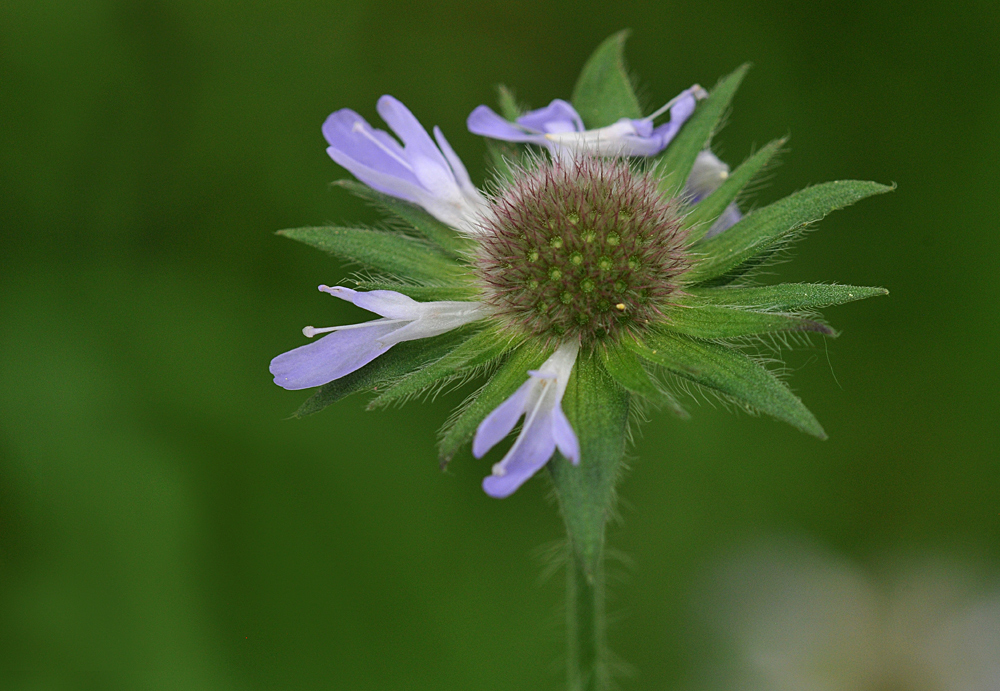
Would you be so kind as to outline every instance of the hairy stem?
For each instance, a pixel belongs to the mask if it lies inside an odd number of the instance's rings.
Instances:
[[[567,567],[567,626],[568,648],[568,686],[570,691],[604,691],[610,687],[606,661],[606,626],[604,605],[605,591],[603,554],[592,555],[590,564],[572,546]]]

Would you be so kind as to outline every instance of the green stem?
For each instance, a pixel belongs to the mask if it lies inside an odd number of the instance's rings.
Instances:
[[[589,565],[571,544],[567,573],[568,684],[570,691],[603,691],[610,687],[605,655],[606,649],[605,592],[603,554],[597,554],[595,560]]]
[[[570,691],[606,691],[610,686],[606,645],[604,551],[606,527],[614,502],[614,488],[622,463],[629,406],[629,394],[608,377],[592,353],[580,353],[563,400],[563,409],[571,423],[580,443],[580,463],[574,465],[557,453],[548,465],[566,526],[569,549],[567,584],[568,678]]]

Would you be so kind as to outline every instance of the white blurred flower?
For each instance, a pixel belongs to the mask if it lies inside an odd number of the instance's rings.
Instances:
[[[1000,590],[984,595],[967,570],[939,559],[899,565],[891,578],[879,579],[841,558],[810,548],[770,547],[747,552],[724,569],[713,600],[718,603],[713,622],[730,639],[738,660],[723,687],[751,691],[1000,691]]]

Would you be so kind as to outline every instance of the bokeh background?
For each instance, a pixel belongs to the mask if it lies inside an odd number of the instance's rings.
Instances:
[[[366,413],[358,396],[304,421],[286,419],[306,396],[273,386],[268,359],[301,343],[300,327],[360,320],[364,314],[314,290],[349,275],[335,260],[272,234],[282,228],[331,222],[377,222],[375,212],[328,183],[347,174],[326,157],[319,126],[332,110],[351,106],[375,123],[374,101],[385,92],[401,98],[427,126],[439,124],[478,181],[485,177],[484,145],[464,129],[464,117],[503,81],[535,108],[568,94],[589,51],[614,30],[633,27],[627,53],[651,109],[696,81],[708,86],[745,60],[754,64],[714,148],[734,165],[771,138],[791,134],[790,151],[754,199],[760,205],[812,183],[849,177],[899,183],[897,191],[832,215],[775,272],[774,279],[884,285],[892,295],[827,311],[843,337],[789,354],[794,386],[831,434],[823,443],[774,422],[695,403],[690,423],[657,414],[638,437],[610,545],[628,556],[612,591],[612,647],[636,670],[624,689],[701,688],[717,642],[702,621],[707,573],[747,541],[774,534],[804,539],[864,568],[898,552],[943,555],[969,566],[989,589],[1000,565],[1000,475],[998,471],[997,162],[1000,158],[1000,23],[995,2],[655,2],[392,1],[5,0],[0,9],[0,689],[555,689],[561,686],[561,577],[542,578],[562,529],[543,478],[504,501],[489,500],[478,487],[491,462],[461,455],[443,475],[435,457],[435,431],[468,389],[380,413]]]

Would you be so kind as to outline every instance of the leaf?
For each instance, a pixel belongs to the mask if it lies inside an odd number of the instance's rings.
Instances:
[[[368,291],[375,290],[389,290],[401,293],[419,301],[478,301],[480,297],[475,286],[470,283],[458,283],[450,285],[415,285],[384,281],[352,279],[356,289]]]
[[[399,342],[385,353],[363,367],[351,373],[322,386],[300,406],[293,416],[301,418],[315,413],[351,394],[364,390],[373,389],[382,384],[393,381],[431,362],[438,360],[457,347],[479,329],[482,325],[470,324],[441,335],[420,340]]]
[[[398,381],[368,404],[368,410],[401,400],[418,393],[439,382],[453,378],[478,366],[484,365],[500,357],[504,352],[517,345],[511,343],[510,339],[502,335],[494,328],[486,328],[468,339],[438,360],[412,372]]]
[[[602,365],[607,373],[622,387],[632,393],[648,400],[657,405],[667,405],[677,416],[687,419],[689,415],[671,394],[663,390],[660,386],[650,375],[636,354],[618,343],[599,350]]]
[[[610,125],[622,118],[637,119],[642,118],[642,112],[626,70],[623,54],[625,42],[629,34],[629,30],[623,30],[609,37],[597,48],[585,64],[574,88],[571,100],[574,107],[582,119],[587,129],[596,129]]]
[[[771,142],[745,161],[728,177],[722,185],[707,197],[693,206],[682,223],[689,229],[687,241],[690,244],[700,240],[714,222],[737,197],[740,192],[760,171],[780,149],[787,140],[783,138]]]
[[[562,407],[579,441],[581,455],[579,465],[575,466],[557,453],[547,465],[555,487],[574,557],[590,580],[594,579],[601,566],[606,524],[613,509],[615,484],[620,474],[625,448],[630,394],[604,373],[597,355],[581,353],[577,360],[562,402]]]
[[[797,332],[814,332],[836,337],[836,332],[828,326],[818,321],[803,318],[798,316],[748,310],[723,306],[702,305],[685,307],[679,306],[669,311],[666,326],[670,331],[701,339],[724,339],[786,331]]]
[[[473,246],[473,241],[463,236],[451,227],[435,218],[418,206],[407,201],[382,193],[360,182],[344,179],[334,183],[388,213],[402,220],[430,241],[453,256],[464,256]]]
[[[724,232],[699,244],[696,249],[702,255],[684,276],[685,282],[698,283],[724,274],[795,234],[809,224],[820,220],[832,211],[852,204],[867,197],[891,191],[893,187],[865,181],[835,181],[810,187],[788,196],[768,206],[753,212]]]
[[[278,231],[278,234],[307,244],[349,261],[356,262],[381,272],[417,280],[439,281],[448,280],[460,283],[466,274],[461,266],[427,244],[399,233],[366,229],[331,227],[306,227]]]
[[[744,64],[729,75],[723,78],[710,93],[709,97],[700,103],[691,117],[683,126],[662,155],[656,161],[656,171],[661,180],[659,188],[666,195],[672,197],[678,196],[682,192],[698,154],[708,146],[713,133],[729,105],[736,91],[749,68],[749,64]]]
[[[439,453],[442,465],[446,465],[454,455],[473,435],[480,422],[528,379],[528,370],[539,367],[555,348],[528,341],[516,349],[485,385],[469,398],[454,418],[447,423],[442,431],[442,438],[439,445]]]
[[[522,114],[523,110],[517,101],[514,92],[505,85],[501,84],[496,87],[500,115],[508,121],[514,121]]]
[[[806,284],[782,284],[774,286],[748,287],[694,288],[686,289],[691,297],[680,299],[681,304],[706,304],[774,311],[788,311],[820,308],[888,294],[886,289],[878,287],[863,287],[844,285]]]
[[[822,439],[826,438],[825,432],[812,414],[784,383],[763,367],[744,354],[730,347],[668,334],[652,332],[645,336],[645,342],[626,340],[627,345],[644,359],[662,366],[682,378],[722,394],[752,409],[758,410],[791,424],[801,430]]]

